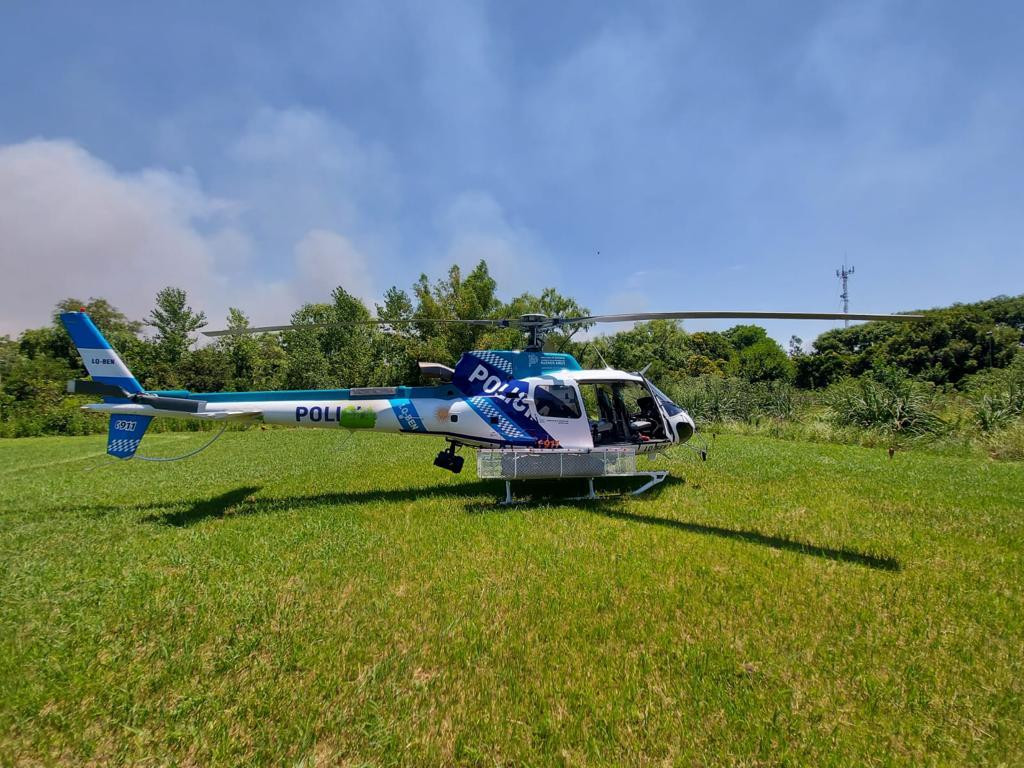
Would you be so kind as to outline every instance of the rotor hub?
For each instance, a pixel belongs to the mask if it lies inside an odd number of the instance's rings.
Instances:
[[[554,321],[546,315],[538,313],[534,313],[532,314],[524,314],[520,316],[519,321],[524,325],[553,323]]]
[[[548,333],[558,325],[557,319],[551,318],[543,314],[524,314],[519,317],[518,323],[527,335],[526,351],[542,351]]]

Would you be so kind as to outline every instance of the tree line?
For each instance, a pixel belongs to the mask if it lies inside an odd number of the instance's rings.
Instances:
[[[510,317],[531,313],[561,316],[590,314],[586,307],[550,288],[503,302],[485,261],[466,273],[455,265],[439,280],[423,275],[408,290],[392,286],[371,312],[363,302],[339,285],[328,302],[304,304],[291,315],[291,323],[301,327],[279,333],[224,336],[209,344],[197,345],[198,333],[210,323],[205,314],[190,307],[186,291],[170,286],[158,292],[151,312],[142,320],[128,318],[105,298],[67,298],[56,305],[51,325],[22,332],[17,339],[0,336],[0,436],[82,433],[106,428],[99,419],[89,419],[77,409],[84,399],[65,394],[65,381],[87,375],[74,347],[59,321],[60,312],[85,309],[147,390],[244,391],[382,386],[419,383],[418,360],[454,364],[465,350],[522,348],[524,339],[518,329],[429,321]],[[808,352],[794,336],[787,352],[759,326],[742,324],[721,332],[688,332],[676,321],[640,323],[629,330],[583,339],[579,328],[550,333],[545,347],[574,354],[584,367],[648,368],[648,375],[660,382],[680,382],[698,377],[730,379],[750,383],[783,382],[804,389],[822,388],[887,365],[921,380],[954,387],[972,373],[1008,366],[1020,345],[1024,324],[1024,295],[929,311],[920,324],[870,323],[823,333]],[[251,323],[242,308],[231,308],[224,322],[227,329],[244,331]],[[359,323],[376,317],[385,324]]]

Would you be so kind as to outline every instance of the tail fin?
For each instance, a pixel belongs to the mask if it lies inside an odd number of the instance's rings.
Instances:
[[[153,417],[146,415],[134,415],[111,414],[109,424],[108,434],[107,453],[117,458],[126,459],[133,457],[149,424]]]
[[[61,314],[61,320],[77,349],[87,370],[93,381],[117,387],[129,394],[142,393],[143,389],[113,348],[85,312],[67,312]],[[152,418],[147,415],[136,415],[112,414],[109,421],[107,453],[118,458],[127,459],[134,455]],[[105,402],[126,402],[122,399],[104,395]]]
[[[62,321],[78,351],[88,372],[94,381],[119,386],[130,394],[141,393],[143,389],[124,363],[86,313],[82,312],[67,312],[60,315]],[[113,422],[110,433],[113,434]]]

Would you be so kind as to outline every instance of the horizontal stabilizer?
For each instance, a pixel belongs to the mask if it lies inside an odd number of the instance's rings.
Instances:
[[[169,416],[168,409],[134,401],[126,403],[93,403],[82,406],[83,410],[96,413],[156,416]],[[258,409],[250,410],[224,410],[188,412],[182,411],[177,412],[184,418],[195,419],[207,421],[240,420],[259,419],[262,415],[262,411]]]
[[[131,397],[132,401],[139,404],[146,405],[156,409],[174,411],[194,414],[198,413],[205,404],[203,401],[193,400],[182,398],[163,396],[143,393]]]
[[[129,393],[119,386],[96,381],[84,380],[70,380],[67,385],[67,391],[72,394],[82,394],[125,399],[137,404],[160,410],[192,414],[198,414],[203,408],[206,402],[192,399],[150,394],[145,392],[135,393]]]
[[[130,398],[131,394],[119,386],[91,380],[70,380],[67,384],[67,393],[72,394],[93,395],[107,397],[126,398]]]

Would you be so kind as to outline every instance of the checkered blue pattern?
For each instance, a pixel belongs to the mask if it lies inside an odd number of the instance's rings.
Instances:
[[[494,368],[498,369],[506,374],[511,375],[513,371],[513,367],[511,361],[491,351],[476,351],[471,354]]]
[[[129,414],[111,414],[108,431],[107,454],[123,459],[131,458],[135,453],[153,417],[147,415]]]
[[[141,441],[141,438],[118,438],[109,440],[107,451],[108,454],[121,458],[129,457],[135,453]]]
[[[509,419],[491,402],[491,398],[482,396],[468,397],[469,404],[485,419],[488,424],[501,434],[504,438],[512,440],[531,439],[529,434]],[[490,422],[493,417],[498,417],[498,421],[495,425]]]

